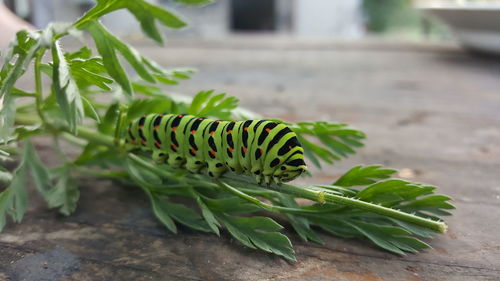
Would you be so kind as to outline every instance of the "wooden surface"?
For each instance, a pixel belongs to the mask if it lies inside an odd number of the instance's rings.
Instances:
[[[362,43],[300,43],[281,40],[270,42],[256,37],[228,42],[174,42],[166,49],[144,45],[138,49],[167,66],[196,66],[200,71],[195,78],[169,90],[189,94],[205,89],[225,91],[240,98],[243,106],[266,116],[291,120],[325,120],[346,122],[365,131],[368,135],[366,146],[357,155],[322,171],[314,171],[315,177],[310,182],[327,183],[353,165],[381,163],[394,168],[403,169],[401,176],[439,186],[439,192],[454,197],[457,209],[449,220],[449,232],[429,241],[433,248],[418,254],[401,257],[384,252],[362,241],[336,238],[322,234],[326,246],[303,242],[291,234],[298,262],[291,264],[278,257],[245,248],[225,234],[219,237],[182,228],[178,235],[171,234],[154,219],[145,196],[139,190],[116,185],[111,182],[81,178],[81,199],[76,213],[69,217],[63,217],[45,208],[38,198],[31,199],[29,212],[21,225],[9,224],[0,236],[0,280],[490,280],[500,280],[500,60],[472,57],[453,47]],[[44,161],[51,162],[49,147],[42,145]]]

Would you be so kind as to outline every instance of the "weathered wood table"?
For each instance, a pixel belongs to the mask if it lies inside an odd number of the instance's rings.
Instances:
[[[400,176],[440,186],[440,192],[454,197],[457,209],[449,220],[449,232],[430,241],[433,248],[419,254],[402,257],[386,253],[362,241],[343,239],[323,235],[325,246],[302,242],[292,235],[298,262],[291,264],[276,256],[245,248],[225,234],[219,237],[182,228],[178,235],[171,234],[153,218],[147,198],[137,189],[127,188],[108,181],[81,178],[81,198],[76,214],[67,218],[47,209],[39,199],[32,199],[25,219],[21,225],[9,224],[0,236],[0,280],[500,280],[500,61],[496,59],[472,57],[455,47],[372,43],[304,43],[256,38],[219,42],[174,41],[167,49],[149,46],[139,47],[143,52],[167,66],[195,66],[201,71],[193,79],[168,90],[192,94],[199,90],[214,89],[227,92],[240,98],[243,106],[261,114],[293,121],[310,119],[346,122],[367,132],[366,146],[357,155],[315,174],[310,182],[327,183],[353,165],[381,163],[405,171]],[[50,153],[43,153],[44,161],[50,162]]]

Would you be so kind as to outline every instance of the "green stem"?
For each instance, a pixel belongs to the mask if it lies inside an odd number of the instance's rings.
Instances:
[[[77,126],[77,131],[76,136],[87,140],[96,143],[106,146],[111,147],[115,147],[113,137],[112,137],[96,132],[93,130],[85,127],[79,126],[78,128]]]
[[[446,232],[447,227],[445,223],[431,220],[404,212],[399,210],[386,207],[354,198],[329,193],[308,188],[284,184],[278,186],[273,184],[267,188],[280,192],[288,194],[296,197],[308,199],[316,202],[323,203],[328,202],[347,206],[396,219],[440,232]],[[242,184],[242,181],[237,179],[228,178],[224,180],[233,185],[237,186]],[[260,187],[254,184],[245,182],[245,187],[255,186],[256,187]]]
[[[98,178],[104,178],[118,180],[126,182],[130,182],[126,179],[128,179],[128,173],[125,171],[98,171],[75,165],[76,170],[82,174]]]
[[[62,138],[67,142],[75,146],[83,148],[84,147],[87,145],[87,142],[69,133],[63,133],[59,135],[62,137],[60,138]]]
[[[317,214],[316,211],[301,209],[284,207],[271,205],[263,202],[258,199],[247,194],[243,192],[220,180],[216,179],[215,181],[219,186],[233,194],[244,199],[265,209],[270,211],[277,212],[281,212],[295,214],[302,214],[302,215],[306,213]]]
[[[390,208],[364,201],[351,197],[347,197],[324,192],[325,191],[317,191],[309,189],[300,188],[295,186],[284,184],[280,186],[272,186],[271,188],[277,191],[312,200],[318,202],[326,202],[339,204],[352,207],[373,213],[393,218],[405,222],[411,223],[419,226],[437,231],[442,233],[446,232],[447,227],[444,222],[435,221],[414,215],[395,209]]]
[[[97,143],[106,146],[111,147],[115,147],[113,137],[108,136],[97,132],[89,128],[81,126],[77,126],[77,132],[76,137],[84,139],[88,141]],[[35,125],[40,123],[42,121],[38,118],[30,115],[24,114],[16,114],[15,119],[15,123],[19,125]],[[69,133],[71,133],[68,128],[63,127],[59,130]]]
[[[280,185],[271,185],[268,188],[276,191],[322,203],[327,202],[334,203],[359,209],[384,216],[390,217],[396,219],[440,232],[445,232],[447,227],[445,223],[431,220],[414,215],[398,210],[359,200],[355,198],[337,195],[308,188],[284,184]],[[101,134],[85,127],[78,127],[77,135],[78,137],[110,147],[115,146],[113,137]],[[130,153],[129,157],[133,159],[137,162],[151,170],[167,177],[173,177],[170,173],[146,161],[135,155]],[[244,185],[244,187],[261,187],[257,185],[237,179],[225,178],[225,181],[232,185],[239,186]],[[197,178],[186,177],[182,180],[189,184],[198,185],[202,185],[213,188],[213,184],[205,183]],[[31,118],[20,114],[16,116],[16,122],[32,125],[37,123]],[[243,193],[243,194],[252,198],[245,198],[253,203],[253,197]],[[254,202],[263,207],[264,205]]]
[[[37,112],[39,116],[44,124],[47,124],[47,121],[43,112],[42,103],[43,105],[43,89],[42,80],[41,67],[40,67],[43,56],[46,50],[46,48],[45,47],[41,47],[39,51],[37,52],[34,64],[35,87],[36,107]]]

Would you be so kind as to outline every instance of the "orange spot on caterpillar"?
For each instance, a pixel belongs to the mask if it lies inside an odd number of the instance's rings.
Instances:
[[[145,126],[141,125],[137,127],[140,129],[144,129],[142,128]]]
[[[265,132],[269,132],[268,133],[272,130],[269,128],[264,129],[267,131]]]
[[[154,126],[154,130],[158,130],[160,126],[159,125],[155,125],[157,126]]]
[[[292,146],[290,145],[289,144],[288,149],[292,149]]]
[[[172,131],[174,131],[174,133],[177,129],[177,127],[172,127]]]
[[[260,148],[260,153],[263,154],[264,154],[264,149]]]
[[[158,149],[159,148],[161,147],[161,144],[157,141],[156,140],[155,145]]]
[[[194,135],[196,132],[196,130],[192,130],[191,133],[192,134]]]
[[[229,130],[228,132],[227,130],[227,134],[232,134],[232,130]]]
[[[199,121],[200,119],[200,121],[205,119],[203,118],[198,118]]]
[[[215,133],[215,131],[212,131],[209,133],[212,137]]]
[[[229,152],[233,153],[232,152],[234,151],[234,148],[230,147],[228,148]]]
[[[172,143],[171,148],[175,151],[177,151],[178,148],[177,145],[173,144]]]
[[[196,149],[192,148],[190,150],[192,154],[194,154],[198,151]]]
[[[212,150],[210,150],[209,153],[213,156],[217,155],[216,154],[216,151]]]
[[[181,114],[179,114],[178,117],[181,118],[184,116]]]
[[[141,144],[144,145],[146,145],[146,141],[145,140],[141,140]]]
[[[248,147],[243,146],[242,149],[243,149],[243,153],[246,154],[248,149],[246,148]]]
[[[248,127],[244,127],[244,131],[248,131]]]

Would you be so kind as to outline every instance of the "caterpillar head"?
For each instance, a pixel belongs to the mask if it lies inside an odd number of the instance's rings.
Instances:
[[[280,179],[281,182],[286,182],[294,180],[307,170],[307,167],[304,161],[303,153],[296,153],[291,156],[282,164],[277,168],[274,174],[275,177]]]

